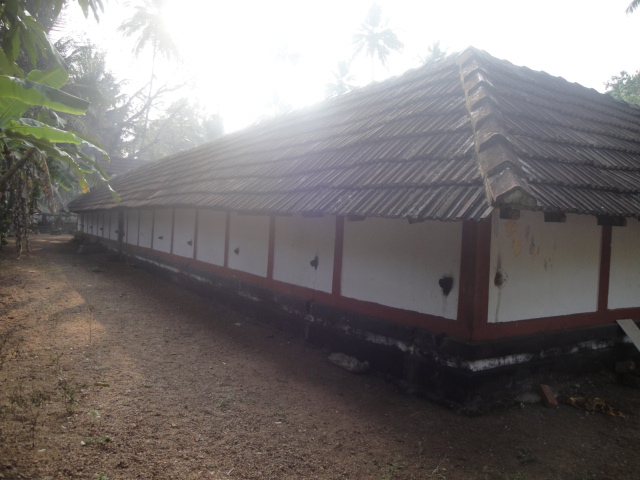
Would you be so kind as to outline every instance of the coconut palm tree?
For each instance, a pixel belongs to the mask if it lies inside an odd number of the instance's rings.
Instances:
[[[168,26],[162,11],[167,0],[145,0],[134,7],[135,11],[132,17],[121,24],[118,30],[128,37],[137,36],[133,50],[133,54],[137,57],[149,46],[152,50],[152,63],[143,131],[140,140],[140,146],[144,144],[145,137],[149,122],[149,113],[152,105],[156,60],[158,55],[165,57],[167,60],[180,58],[178,49],[170,34]]]
[[[432,45],[428,47],[428,52],[424,57],[420,56],[420,60],[423,65],[430,65],[441,59],[445,57],[447,53],[447,49],[442,50],[440,46],[440,41],[435,41]]]
[[[325,92],[327,97],[331,97],[343,94],[348,92],[357,87],[351,83],[355,80],[354,76],[349,73],[349,63],[343,60],[338,62],[337,71],[334,71],[334,81],[326,84]]]
[[[640,5],[640,0],[633,0],[629,5],[626,10],[626,13],[629,14],[634,12]]]
[[[387,27],[387,22],[383,22],[381,8],[377,3],[373,3],[369,10],[365,22],[361,24],[357,33],[353,35],[353,42],[355,46],[354,57],[364,50],[367,55],[371,57],[372,65],[372,82],[374,79],[375,57],[377,56],[383,66],[386,66],[388,56],[390,55],[391,51],[400,51],[405,47],[393,30]]]

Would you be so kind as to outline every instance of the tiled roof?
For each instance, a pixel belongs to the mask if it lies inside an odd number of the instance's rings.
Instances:
[[[136,159],[130,158],[126,158],[111,156],[109,162],[100,162],[100,165],[109,177],[113,178],[119,175],[121,175],[133,169],[145,164],[146,162]]]
[[[453,220],[485,218],[496,207],[509,206],[516,208],[616,216],[640,216],[640,109],[576,84],[498,59],[472,48],[431,66],[412,70],[403,75],[255,125],[212,142],[141,167],[111,182],[123,201],[117,205],[106,190],[96,190],[73,201],[70,209],[80,212],[94,209],[197,206],[251,213],[370,216],[405,218],[414,221],[428,219]]]

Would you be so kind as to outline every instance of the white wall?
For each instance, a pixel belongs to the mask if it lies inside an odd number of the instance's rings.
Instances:
[[[106,214],[110,216],[109,237],[112,240],[118,240],[118,235],[119,224],[118,220],[119,216],[119,212],[116,210],[111,210]]]
[[[363,221],[345,222],[342,281],[342,294],[346,297],[369,301],[393,307],[455,319],[457,315],[461,244],[462,222],[443,222],[427,221],[410,225],[406,220],[368,218]],[[445,276],[452,276],[454,286],[446,297],[438,281]]]
[[[99,234],[98,225],[98,214],[97,212],[93,212],[88,216],[87,232],[94,235],[98,235]]]
[[[140,210],[139,242],[139,246],[149,248],[151,248],[152,242],[152,238],[153,218],[154,214],[153,210],[143,209],[145,210]]]
[[[223,266],[224,262],[225,235],[226,229],[226,212],[201,209],[198,212],[198,226],[197,249],[196,258],[201,261],[216,265]]]
[[[246,272],[261,276],[266,276],[268,263],[269,226],[270,220],[268,216],[241,215],[233,213],[230,220],[228,263],[229,268]]]
[[[105,211],[99,211],[98,214],[98,221],[97,234],[101,237],[106,238],[108,235],[109,224],[108,223],[108,218]]]
[[[125,241],[127,244],[136,245],[138,244],[138,236],[139,218],[140,212],[137,210],[129,210],[126,212]]]
[[[335,217],[318,217],[308,218],[300,216],[292,217],[277,217],[275,227],[274,268],[273,273],[274,279],[288,283],[331,293],[332,287],[334,250],[335,236]],[[317,269],[309,263],[317,257]]]
[[[175,209],[174,226],[173,253],[180,256],[191,258],[193,257],[195,234],[195,223],[196,213],[195,209]]]
[[[152,249],[170,254],[171,246],[172,225],[173,219],[173,209],[156,209],[154,216],[154,228]]]
[[[565,223],[545,222],[543,213],[522,211],[520,220],[501,220],[498,212],[494,212],[492,220],[491,264],[489,283],[489,299],[488,322],[502,322],[595,311],[597,307],[601,235],[601,230],[595,217],[568,214]],[[503,281],[501,286],[496,285],[496,272]]]
[[[635,307],[640,307],[640,221],[629,218],[626,227],[612,227],[611,263],[609,288],[608,309]]]

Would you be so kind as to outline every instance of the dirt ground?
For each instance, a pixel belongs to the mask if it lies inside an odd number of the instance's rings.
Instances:
[[[0,256],[0,479],[247,479],[438,479],[531,480],[640,479],[640,390],[620,385],[611,371],[575,380],[571,385],[555,386],[563,393],[601,397],[625,414],[625,418],[589,413],[566,404],[551,410],[538,403],[520,404],[477,417],[465,417],[400,392],[373,374],[353,375],[327,362],[328,353],[290,335],[253,322],[174,285],[156,279],[134,266],[108,261],[104,254],[78,254],[69,236],[35,236],[32,257],[16,260],[13,249],[5,246]]]

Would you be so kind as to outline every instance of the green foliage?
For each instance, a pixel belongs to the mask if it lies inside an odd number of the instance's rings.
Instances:
[[[327,97],[337,96],[348,92],[357,87],[351,83],[355,80],[355,77],[349,73],[350,66],[347,61],[339,61],[337,67],[337,71],[334,72],[334,81],[326,85],[325,92]]]
[[[131,128],[132,105],[121,91],[122,85],[107,68],[106,61],[106,52],[98,48],[89,42],[83,42],[70,38],[65,38],[58,41],[55,45],[68,67],[68,82],[61,88],[67,93],[87,99],[90,103],[85,115],[80,116],[63,113],[59,114],[67,128],[79,133],[83,136],[95,139],[109,155],[119,157],[123,156],[123,138],[127,130]]]
[[[2,154],[0,161],[0,210],[2,225],[10,215],[16,233],[18,256],[22,250],[23,238],[28,252],[28,235],[31,224],[30,218],[37,199],[44,192],[52,199],[51,170],[57,173],[68,172],[60,177],[61,181],[74,179],[84,191],[88,190],[88,176],[92,175],[106,183],[107,177],[95,160],[106,158],[106,152],[80,135],[65,130],[57,112],[76,115],[85,113],[90,105],[87,101],[60,90],[69,78],[64,68],[64,63],[56,48],[50,42],[45,28],[39,19],[45,20],[50,28],[54,23],[69,0],[56,0],[49,2],[22,0],[6,0],[0,7],[0,147]],[[102,0],[77,0],[86,17],[91,10],[96,18],[103,7]],[[44,70],[37,69],[38,64],[49,65]],[[20,60],[21,56],[29,59],[26,63]],[[31,71],[24,73],[30,64]]]
[[[382,65],[386,66],[388,58],[392,51],[402,51],[404,44],[399,39],[394,31],[387,26],[387,22],[383,22],[381,7],[377,3],[373,3],[367,15],[366,19],[352,39],[355,47],[354,56],[358,55],[360,52],[365,51],[366,55],[371,57],[372,63],[372,81],[374,76],[374,62],[376,55]]]
[[[146,159],[151,160],[156,160],[180,151],[188,149],[222,135],[222,127],[221,120],[218,116],[205,117],[199,110],[198,106],[191,104],[188,100],[183,98],[172,103],[166,110],[161,117],[150,122],[148,129],[148,142],[135,153]]]
[[[445,57],[447,52],[447,49],[442,50],[439,40],[428,47],[428,53],[423,57],[419,57],[423,65],[430,65]]]
[[[623,71],[617,76],[612,76],[610,80],[606,83],[606,90],[613,98],[637,105],[640,105],[640,71],[638,71],[632,75],[625,71]]]
[[[29,393],[25,393],[21,384],[15,388],[13,393],[8,396],[15,417],[25,425],[30,427],[32,447],[35,446],[35,440],[36,430],[40,416],[42,406],[49,401],[50,397],[49,393],[42,390],[35,390]]]
[[[155,62],[158,54],[168,59],[174,58],[179,59],[179,51],[171,36],[162,11],[167,0],[145,0],[135,7],[135,14],[117,29],[127,37],[137,36],[133,52],[136,57],[149,45],[152,49],[152,65],[146,102],[143,128],[139,135],[139,145],[141,149],[145,146],[149,124],[150,112],[153,105],[154,93],[153,84],[155,76]]]
[[[78,396],[81,390],[86,387],[86,385],[77,383],[70,382],[65,378],[61,378],[58,382],[58,387],[62,398],[66,408],[67,413],[71,414],[75,412],[78,401]]]
[[[132,17],[127,20],[117,29],[127,37],[137,36],[133,52],[137,57],[148,46],[152,47],[154,58],[156,54],[161,55],[168,59],[178,56],[178,49],[169,32],[169,28],[162,13],[166,0],[145,0],[134,7],[135,12]]]

